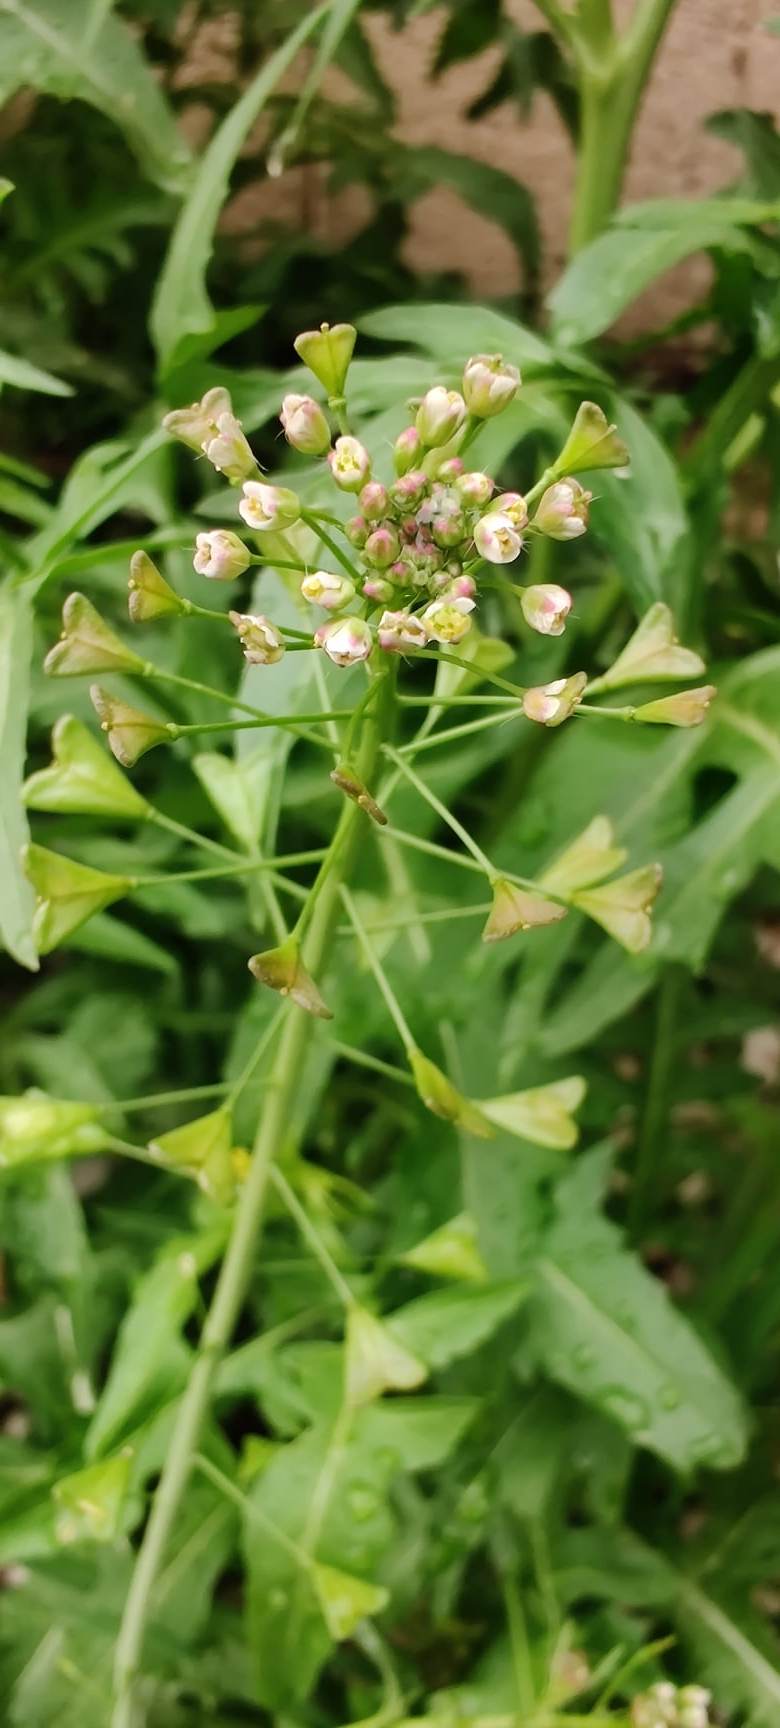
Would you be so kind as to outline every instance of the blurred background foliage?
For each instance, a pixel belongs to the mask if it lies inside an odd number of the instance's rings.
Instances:
[[[592,186],[622,91],[582,67],[610,8],[545,4],[530,31],[489,0],[444,5],[430,78],[494,45],[499,65],[472,107],[519,126],[542,91],[590,166],[575,208],[571,261],[550,291],[533,196],[506,172],[444,149],[405,144],[370,38],[374,13],[402,33],[420,4],[122,4],[0,0],[1,169],[12,186],[0,209],[0,458],[3,1024],[0,1088],[103,1103],[235,1075],[269,1013],[245,975],[261,912],[237,887],[176,884],[93,920],[35,975],[27,891],[18,870],[24,711],[29,711],[27,768],[42,765],[62,697],[38,671],[68,588],[81,586],[121,630],[127,555],[141,541],[191,597],[193,519],[217,521],[226,497],[156,434],[161,413],[224,381],[266,467],[282,464],[276,414],[298,328],[347,315],[361,327],[353,403],[378,448],[394,435],[397,398],[441,377],[454,384],[468,352],[497,349],[522,367],[526,388],[480,446],[480,460],[514,486],[539,468],[584,393],[613,412],[632,451],[631,478],[604,476],[591,537],[565,552],[578,609],[564,642],[530,652],[497,606],[485,626],[511,640],[523,678],[609,664],[638,615],[660,598],[708,661],[722,696],[702,731],[651,735],[574,725],[551,737],[493,730],[436,757],[429,783],[458,808],[500,861],[544,859],[602,809],[636,857],[661,856],[667,877],[651,951],[634,961],[572,918],[528,949],[477,952],[455,923],[386,938],[385,960],[414,1022],[434,1033],[463,1084],[483,1093],[581,1071],[590,1083],[583,1125],[595,1149],[569,1164],[557,1153],[500,1143],[486,1158],[320,1041],[309,1059],[306,1205],[356,1288],[397,1309],[430,1286],[398,1257],[463,1208],[474,1225],[488,1282],[445,1284],[436,1323],[436,1394],[367,1411],[331,1507],[327,1558],[388,1585],[394,1605],[382,1635],[368,1623],[336,1653],[306,1612],[278,1656],[289,1581],[251,1522],[207,1477],[196,1477],[155,1608],[146,1721],[156,1725],[259,1722],[274,1708],[311,1724],[415,1717],[501,1721],[524,1721],[605,1720],[596,1700],[622,1663],[672,1631],[667,1671],[711,1685],[727,1723],[775,1728],[780,1710],[777,1365],[780,1318],[777,1094],[780,1077],[780,730],[777,555],[780,436],[780,141],[769,115],[733,110],[711,124],[741,152],[741,174],[716,196],[618,206],[619,184]],[[111,1647],[145,1483],[156,1474],[223,1238],[207,1201],[164,1174],[114,1160],[79,1168],[47,1163],[3,1177],[0,1366],[7,1389],[0,1443],[0,1563],[11,1568],[0,1646],[0,1696],[12,1728],[106,1723]],[[243,1493],[294,1531],[326,1448],[339,1357],[331,1293],[279,1209],[273,1216],[237,1346],[225,1365],[204,1451]],[[521,260],[520,296],[479,309],[445,256],[436,275],[415,276],[404,241],[413,200],[441,184],[502,226]],[[267,755],[242,782],[238,840],[319,845],[333,823],[332,792],[309,752],[269,738]],[[249,187],[308,166],[366,194],[363,226],[333,250],[296,215],[238,233],[220,211]],[[102,1548],[89,1530],[64,1550],[52,1518],[51,1486],[134,1439],[132,1491]],[[177,843],[149,826],[131,834],[80,818],[38,818],[35,837],[99,867],[164,868]],[[225,830],[186,745],[144,762],[133,778],[166,814],[216,837]],[[712,264],[706,293],[670,326],[626,337],[619,320],[663,270],[703,252]],[[149,654],[175,671],[223,685],[233,676],[224,644],[204,624],[178,623],[146,633]],[[392,1059],[381,1005],[354,963],[340,970],[339,1040]],[[458,871],[420,858],[411,885],[429,911],[463,900]],[[713,1411],[695,1381],[700,1341],[736,1391]],[[671,1382],[666,1417],[642,1409],[642,1382],[658,1370]],[[564,1269],[571,1302],[540,1297],[539,1261]],[[568,1647],[588,1652],[584,1691],[561,1683]],[[184,721],[212,714],[187,694],[157,711]],[[360,904],[378,918],[387,892],[363,872]],[[558,548],[542,544],[534,581],[560,576]],[[261,1095],[254,1089],[239,1132],[250,1142]],[[691,1331],[653,1304],[664,1287]],[[145,1113],[132,1132],[160,1132],[160,1114]],[[651,1652],[635,1685],[661,1674]],[[68,706],[93,719],[80,685]]]

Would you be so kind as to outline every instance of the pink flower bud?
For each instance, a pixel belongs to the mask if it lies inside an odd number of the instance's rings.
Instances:
[[[264,615],[244,615],[231,610],[229,617],[239,637],[246,661],[250,664],[269,665],[278,662],[283,656],[285,649],[283,638],[277,628]]]
[[[588,524],[588,509],[592,496],[576,479],[568,478],[555,483],[543,493],[534,518],[534,526],[545,535],[556,540],[570,540],[585,534]]]
[[[437,471],[437,477],[441,482],[452,483],[464,474],[465,464],[461,457],[455,456],[447,459],[440,465]]]
[[[387,513],[390,501],[388,491],[382,483],[377,481],[369,481],[362,489],[358,501],[363,516],[369,521],[381,520]]]
[[[355,585],[348,576],[323,570],[306,574],[301,583],[301,592],[305,599],[314,604],[318,604],[329,610],[336,610],[346,605],[355,595]]]
[[[395,471],[398,476],[403,476],[410,470],[419,459],[422,454],[422,443],[415,425],[407,427],[398,435],[393,448],[393,463]]]
[[[423,444],[429,448],[441,447],[451,440],[464,423],[467,413],[466,404],[459,392],[447,389],[443,386],[435,386],[426,393],[419,407],[416,419],[416,426]]]
[[[296,494],[288,488],[270,485],[256,481],[245,481],[243,488],[243,496],[239,503],[239,513],[247,524],[256,531],[281,531],[293,525],[300,518],[300,502]]]
[[[232,531],[215,529],[197,534],[193,565],[196,572],[210,579],[231,580],[241,575],[251,564],[251,555],[242,540]]]
[[[462,640],[471,628],[471,618],[467,615],[476,608],[474,600],[468,597],[449,599],[442,597],[432,602],[422,614],[422,620],[429,638],[443,644],[457,644]]]
[[[447,511],[434,517],[430,527],[434,541],[441,548],[450,548],[459,544],[466,534],[466,520],[460,511]]]
[[[538,723],[551,727],[558,726],[571,715],[583,696],[587,683],[587,673],[577,673],[568,678],[561,678],[542,686],[529,688],[524,695],[522,705],[526,717]]]
[[[393,582],[379,575],[370,577],[363,583],[362,592],[365,597],[386,605],[394,596]],[[398,566],[393,566],[394,570]]]
[[[313,456],[323,456],[329,449],[331,440],[330,429],[323,410],[313,398],[305,395],[288,394],[283,398],[280,416],[281,423],[288,443],[299,452]]]
[[[210,431],[203,442],[202,449],[210,463],[232,483],[237,484],[257,471],[257,463],[238,421],[232,411],[218,415],[215,432]]]
[[[469,471],[459,476],[454,483],[463,501],[469,506],[482,507],[488,503],[492,496],[494,488],[494,483],[487,474],[479,471]]]
[[[348,520],[344,526],[345,535],[350,544],[357,549],[361,549],[365,544],[369,531],[367,522],[362,515],[356,515]]]
[[[386,651],[404,653],[427,646],[428,634],[421,619],[408,611],[384,611],[378,625],[377,634],[380,647]]]
[[[400,546],[399,538],[394,528],[385,524],[374,529],[367,539],[363,552],[366,562],[375,568],[382,570],[387,569],[398,557]]]
[[[532,629],[543,635],[560,636],[564,632],[566,621],[572,606],[572,597],[565,589],[556,584],[529,585],[521,594],[521,608],[526,621]]]
[[[520,383],[520,371],[509,362],[504,362],[500,355],[477,355],[467,361],[463,377],[463,392],[469,411],[479,418],[491,417],[499,413],[511,403]]]
[[[474,539],[478,551],[485,560],[494,564],[504,564],[512,562],[519,556],[523,545],[523,538],[508,517],[497,511],[491,511],[478,520],[474,528]]]
[[[314,639],[316,646],[322,648],[334,664],[344,668],[369,658],[373,644],[373,637],[369,624],[361,618],[350,616],[340,620],[332,620],[320,626],[315,633]]]
[[[332,450],[328,456],[332,477],[339,489],[349,492],[359,492],[370,475],[371,464],[368,452],[359,440],[351,436],[338,437]]]
[[[490,508],[506,516],[517,530],[523,529],[528,524],[528,513],[525,498],[516,492],[506,492],[497,496],[493,501]]]
[[[390,497],[394,505],[399,509],[405,511],[414,511],[426,496],[429,484],[427,475],[421,470],[412,470],[403,476],[397,479],[390,488]]]
[[[454,577],[450,577],[441,591],[442,598],[449,599],[474,599],[477,591],[476,582],[471,575],[462,573]]]

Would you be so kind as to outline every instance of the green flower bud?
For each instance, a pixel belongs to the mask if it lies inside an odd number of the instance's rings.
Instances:
[[[23,858],[25,871],[36,892],[37,904],[34,920],[34,934],[38,950],[42,954],[48,953],[96,913],[127,893],[133,879],[99,871],[35,844],[25,847]]]
[[[396,475],[402,476],[419,463],[423,453],[422,441],[416,427],[412,425],[405,428],[398,436],[393,447],[393,464]]]
[[[590,471],[602,468],[624,467],[631,461],[627,446],[617,434],[615,424],[609,424],[602,408],[586,400],[580,406],[567,439],[554,465],[556,471],[560,473]]]
[[[170,411],[163,417],[162,424],[166,431],[198,454],[202,453],[205,443],[216,437],[218,433],[218,422],[223,415],[233,415],[232,404],[228,390],[222,387],[214,387],[205,393],[202,399],[187,407]]]
[[[322,385],[331,399],[337,399],[343,396],[348,371],[354,349],[357,332],[351,324],[338,324],[332,327],[323,322],[319,330],[303,332],[295,338],[294,347],[300,358]]]
[[[171,740],[171,732],[166,724],[138,710],[96,685],[90,687],[90,697],[113,755],[125,767],[132,767],[138,759],[154,746]]]
[[[88,600],[81,593],[71,593],[63,605],[61,639],[49,650],[44,662],[44,671],[50,675],[72,676],[101,671],[141,671],[144,666],[143,660],[132,650],[128,649]]]
[[[482,931],[482,940],[487,943],[503,940],[519,932],[556,923],[566,916],[566,907],[520,888],[505,878],[499,877],[493,883],[493,906]]]
[[[504,362],[500,355],[477,355],[467,361],[463,376],[463,393],[469,412],[480,418],[491,417],[503,411],[513,400],[521,381],[519,369],[508,362]]]
[[[55,813],[98,814],[134,821],[143,820],[149,815],[149,805],[105,753],[105,749],[84,724],[73,716],[63,716],[55,723],[51,740],[53,763],[28,777],[23,790],[26,808]]]
[[[248,963],[249,970],[257,980],[285,997],[289,998],[305,1011],[318,1018],[330,1019],[333,1015],[322,998],[316,985],[302,963],[298,941],[292,935],[277,948],[264,951],[251,957]]]
[[[386,516],[390,505],[390,498],[387,489],[380,481],[369,481],[361,490],[358,501],[363,517],[368,521],[373,522],[378,521]]]
[[[374,569],[385,570],[398,559],[400,548],[400,542],[396,529],[389,524],[382,524],[373,530],[367,539],[363,551],[364,560]]]
[[[137,623],[149,621],[160,616],[187,612],[187,603],[178,596],[143,550],[139,550],[132,554],[128,584],[129,595],[128,608],[131,621]]]

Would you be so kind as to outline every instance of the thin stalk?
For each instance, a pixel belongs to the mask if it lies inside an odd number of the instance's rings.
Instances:
[[[216,1082],[195,1087],[176,1089],[170,1091],[109,1101],[92,1106],[101,1113],[120,1112],[124,1113],[160,1107],[180,1103],[192,1102],[221,1095],[228,1089],[226,1082]]]
[[[480,916],[484,918],[491,910],[492,902],[481,902],[470,906],[442,908],[425,912],[408,913],[401,917],[375,922],[364,926],[367,934],[372,935],[397,930],[408,932],[411,918],[417,924],[427,925],[440,922],[448,922],[452,920]],[[350,936],[352,931],[349,925],[339,925],[334,933],[338,936]]]
[[[474,734],[499,724],[503,724],[523,717],[514,706],[509,712],[493,713],[473,721],[462,724],[428,736],[413,739],[407,744],[398,747],[397,756],[405,758]]]
[[[210,1460],[204,1454],[198,1453],[193,1457],[193,1467],[213,1484],[223,1496],[239,1508],[243,1516],[255,1521],[275,1541],[289,1553],[299,1566],[306,1566],[311,1563],[299,1545],[293,1542],[284,1530],[267,1517],[257,1505],[246,1495]]]
[[[290,718],[275,718],[234,696],[215,687],[204,684],[190,678],[164,670],[147,661],[138,675],[154,682],[159,682],[187,690],[192,693],[209,697],[243,713],[250,715],[257,721],[277,724],[321,748],[329,748],[327,741]]]
[[[506,696],[475,695],[454,695],[437,701],[436,705],[446,712],[450,707],[469,706],[501,706],[505,708],[515,708],[516,704],[513,698]],[[431,695],[421,696],[399,695],[398,700],[400,707],[423,707],[428,710],[435,699]]]
[[[413,1078],[408,1072],[357,1048],[337,1040],[331,1040],[331,1048],[346,1060],[380,1074],[408,1087],[416,1087]],[[348,934],[353,933],[350,927]]]
[[[383,752],[398,767],[405,778],[461,841],[491,881],[499,874],[476,841],[449,809],[426,785],[404,759],[390,745],[384,745]]]
[[[356,566],[329,532],[322,524],[322,518],[319,513],[306,510],[301,511],[302,519],[313,531],[359,588],[361,584],[361,575]]]
[[[302,1237],[319,1263],[338,1298],[345,1308],[351,1307],[354,1302],[352,1291],[316,1228],[312,1223],[297,1196],[278,1166],[274,1164],[270,1173],[270,1178],[291,1216],[294,1220]]]
[[[461,672],[477,676],[512,696],[518,701],[522,702],[526,689],[480,667],[474,667],[462,658],[440,649],[434,650],[421,649],[415,652],[415,657],[422,660],[444,661],[457,667]]]
[[[681,966],[669,966],[662,977],[657,998],[655,1039],[638,1142],[629,1214],[634,1233],[638,1235],[643,1228],[652,1191],[659,1179],[670,1107],[671,1084],[678,1055],[678,1018],[685,982],[685,972]]]
[[[484,864],[422,837],[390,825],[377,831],[378,840],[393,839],[406,846],[460,867],[484,876],[486,872]],[[504,868],[497,870],[491,864],[491,870],[494,877],[498,876],[520,887],[542,895],[546,899],[562,905],[569,904],[563,896],[554,893],[534,880]]]
[[[184,723],[168,722],[166,728],[173,739],[204,733],[214,733],[261,729],[268,727],[288,727],[288,719],[281,720],[276,716],[267,716],[261,719],[199,723]],[[294,716],[296,723],[329,722],[350,718],[353,710],[349,709],[341,709],[328,712],[308,713]]]
[[[113,1728],[137,1728],[136,1691],[148,1619],[152,1611],[154,1589],[189,1478],[209,1404],[214,1375],[231,1338],[247,1289],[262,1221],[271,1166],[282,1144],[289,1146],[293,1103],[299,1092],[301,1070],[314,1023],[302,1010],[289,1006],[272,1066],[248,1174],[235,1211],[226,1250],[185,1392],[181,1398],[163,1469],[137,1556],[115,1648]],[[332,935],[340,887],[363,815],[356,803],[345,802],[331,844],[322,862],[318,880],[325,884],[319,893],[315,882],[316,905],[307,935],[305,961],[316,976],[326,956]],[[381,729],[387,722],[386,703],[368,710],[357,764],[362,778],[370,778],[375,764]],[[386,694],[393,690],[389,680],[385,682]]]
[[[342,884],[340,892],[346,910],[367,962],[390,1014],[405,1050],[409,1052],[415,1048],[415,1041],[397,998],[379,958],[369,939],[368,934],[360,916],[353,898],[346,886]]]

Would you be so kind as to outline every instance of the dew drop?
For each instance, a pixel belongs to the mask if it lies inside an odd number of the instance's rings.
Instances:
[[[286,1608],[288,1604],[288,1593],[280,1588],[275,1588],[269,1594],[269,1607],[275,1612],[280,1612]]]
[[[679,1407],[681,1401],[679,1392],[675,1386],[668,1384],[661,1389],[660,1400],[662,1407],[666,1410],[670,1411]]]
[[[365,1522],[374,1515],[378,1507],[378,1500],[374,1491],[366,1488],[356,1487],[349,1492],[348,1499],[349,1507],[355,1519],[360,1522]]]
[[[607,1387],[601,1392],[601,1400],[609,1413],[622,1425],[634,1432],[646,1425],[649,1419],[649,1411],[645,1402],[635,1394],[623,1388]]]
[[[575,1349],[573,1353],[573,1363],[576,1369],[582,1370],[587,1369],[593,1365],[595,1360],[595,1354],[591,1346],[586,1343],[581,1343]]]

